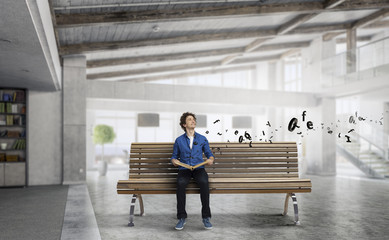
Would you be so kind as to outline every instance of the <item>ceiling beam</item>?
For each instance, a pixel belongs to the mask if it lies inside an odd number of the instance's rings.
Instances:
[[[293,19],[281,25],[276,31],[276,35],[281,35],[285,34],[293,29],[297,27],[301,24],[309,20],[318,15],[317,13],[312,13],[314,14],[301,14],[296,17]],[[244,53],[240,54],[229,56],[222,60],[221,64],[224,65],[228,64],[239,58],[240,58],[245,55],[243,54],[249,52],[250,52],[263,45],[270,40],[275,38],[275,36],[274,36],[267,39],[265,38],[261,38],[254,41],[248,45],[246,47]]]
[[[253,51],[264,44],[266,42],[271,39],[274,39],[272,38],[261,38],[257,39],[248,45],[244,48],[244,52],[251,52]]]
[[[288,32],[297,27],[301,24],[309,20],[318,15],[319,14],[316,13],[312,14],[302,14],[298,16],[284,24],[281,25],[277,30],[277,35],[282,35]]]
[[[238,5],[219,7],[221,6],[179,9],[157,10],[148,11],[128,12],[116,12],[88,13],[68,14],[56,13],[56,19],[58,26],[70,26],[85,25],[105,23],[118,23],[123,22],[132,23],[169,21],[176,21],[185,19],[202,18],[206,17],[210,18],[231,17],[264,14],[268,14],[288,12],[300,12],[323,11],[323,5],[319,2],[307,2],[303,3],[270,4],[263,4],[255,6],[251,5]]]
[[[111,66],[126,65],[143,63],[148,62],[162,62],[180,60],[192,58],[199,58],[213,56],[218,56],[238,54],[244,50],[244,47],[239,47],[237,48],[231,48],[214,50],[204,51],[200,51],[183,53],[160,55],[140,56],[136,57],[112,59],[92,60],[87,60],[87,68],[95,68]],[[303,42],[293,42],[274,44],[270,44],[264,45],[252,52],[261,52],[279,50],[283,49],[298,48],[302,48],[310,46],[310,41],[305,41]]]
[[[139,69],[135,70],[123,71],[109,72],[103,73],[87,74],[87,80],[105,79],[121,77],[128,77],[132,76],[149,74],[156,73],[170,72],[204,68],[220,67],[220,61],[212,61],[210,62],[205,62],[194,64],[185,64],[179,65],[150,68]],[[259,57],[255,57],[238,59],[233,61],[234,64],[254,64],[258,62],[268,61],[281,59],[280,58],[281,55],[271,55],[273,56]]]
[[[330,32],[323,35],[322,38],[323,41],[330,41],[336,37],[340,35],[345,34],[345,32],[341,31],[337,32]]]
[[[212,67],[219,66],[221,62],[217,61],[212,61],[210,62],[205,62],[193,64],[184,64],[180,65],[168,66],[152,68],[138,69],[134,70],[120,71],[103,73],[91,74],[87,74],[87,79],[102,79],[119,77],[135,75],[139,75],[155,73],[166,72],[185,70]]]
[[[361,28],[379,20],[388,16],[389,16],[389,9],[382,9],[357,21],[352,24],[351,27],[352,29]]]
[[[87,68],[94,68],[110,66],[125,65],[136,64],[148,62],[162,62],[179,60],[192,58],[194,59],[204,57],[215,56],[219,56],[238,53],[242,51],[244,47],[240,47],[236,48],[232,48],[213,50],[182,53],[161,55],[138,56],[138,57],[123,58],[102,60],[93,60],[87,61]]]
[[[324,8],[326,9],[330,9],[334,8],[340,4],[346,1],[347,0],[326,0],[324,3]]]
[[[300,53],[300,49],[291,49],[281,54],[280,59],[282,59],[298,53]]]
[[[237,59],[232,62],[234,64],[253,64],[258,62],[262,62],[271,61],[279,60],[281,55],[277,54],[277,55],[268,56],[264,57],[253,57],[243,58]]]
[[[274,30],[263,30],[259,31],[237,32],[210,34],[200,34],[189,36],[184,36],[169,38],[146,40],[111,42],[103,42],[79,44],[60,46],[60,54],[62,55],[81,54],[94,51],[115,50],[130,48],[150,46],[158,46],[174,44],[180,44],[194,42],[200,42],[215,41],[248,38],[261,38],[259,37],[268,38],[274,36],[277,32]],[[344,31],[350,28],[350,24],[339,24],[335,25],[330,25],[307,27],[300,27],[286,33],[286,35],[293,34],[321,34],[332,31]]]
[[[228,56],[223,59],[220,64],[222,65],[226,65],[232,62],[237,59],[241,56],[242,56],[242,53],[238,53],[238,54]]]
[[[378,9],[389,8],[389,4],[388,4],[387,0],[357,0],[359,1],[353,0],[348,0],[343,2],[331,10],[349,11],[350,10],[367,10]]]
[[[341,10],[344,11],[362,9],[372,9],[389,8],[386,0],[365,0],[341,1],[337,0],[331,1],[319,2],[297,2],[269,4],[259,4],[255,6],[251,5],[233,5],[206,7],[178,9],[158,10],[131,12],[109,12],[105,11],[100,13],[83,13],[71,14],[55,13],[58,28],[65,27],[83,26],[92,24],[123,23],[139,23],[150,22],[173,21],[178,21],[202,18],[209,18],[232,17],[252,15],[283,13],[287,12],[304,13],[316,13]]]
[[[362,42],[371,41],[371,40],[373,36],[359,36],[361,37],[357,37],[356,40],[357,41]],[[338,44],[342,44],[347,42],[347,39],[345,38],[338,38],[337,40],[336,38],[336,43]]]
[[[178,44],[194,42],[200,42],[215,41],[235,39],[253,38],[257,38],[273,36],[276,34],[275,30],[258,30],[260,31],[240,32],[217,33],[213,34],[204,34],[190,35],[170,38],[156,39],[146,40],[130,41],[108,42],[103,42],[83,44],[77,44],[61,46],[60,55],[78,54],[88,52],[108,50],[116,50],[125,48],[129,48],[151,46],[158,46],[174,44]]]
[[[138,82],[153,81],[170,79],[185,78],[185,77],[198,76],[224,73],[240,71],[247,71],[255,69],[255,65],[244,65],[242,66],[237,66],[218,68],[214,68],[209,70],[205,70],[197,71],[195,70],[191,72],[184,72],[169,74],[165,74],[161,73],[156,76],[136,77],[132,77],[127,79],[119,80],[117,81],[120,82],[124,82],[131,81]]]
[[[344,23],[340,24],[336,24],[326,25],[317,26],[301,27],[294,29],[286,33],[285,35],[302,34],[315,34],[315,33],[319,34],[323,34],[327,32],[336,31],[344,31],[351,27],[351,24],[347,23],[348,24],[342,24]]]
[[[377,28],[389,28],[389,20],[380,20],[382,21],[377,21],[370,24],[364,26],[363,28],[365,29],[372,28],[370,29]]]

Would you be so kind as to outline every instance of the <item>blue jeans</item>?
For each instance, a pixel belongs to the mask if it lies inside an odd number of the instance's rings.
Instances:
[[[185,169],[186,170],[179,170],[177,178],[177,191],[176,195],[177,199],[177,219],[183,218],[187,218],[187,214],[185,209],[186,201],[186,188],[192,177],[194,179],[200,188],[200,195],[202,206],[202,218],[206,218],[211,217],[211,213],[209,203],[209,190],[208,175],[204,168],[200,168],[193,171]]]

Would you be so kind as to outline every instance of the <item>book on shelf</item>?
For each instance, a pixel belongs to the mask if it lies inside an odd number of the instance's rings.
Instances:
[[[16,138],[20,137],[20,135],[19,131],[8,131],[7,134],[8,137],[12,138]]]
[[[6,155],[6,161],[9,162],[18,162],[19,158],[19,156],[17,155]]]
[[[26,116],[23,115],[21,116],[20,117],[19,125],[24,126],[26,125]]]
[[[6,156],[5,153],[0,153],[0,162],[4,162],[6,160]]]
[[[11,109],[12,107],[12,113],[18,113],[18,105],[16,104],[10,104],[12,105]]]
[[[2,102],[0,104],[0,113],[5,113],[5,108],[6,104]]]
[[[11,102],[12,101],[12,97],[11,94],[7,93],[3,93],[2,100],[3,101],[7,102]]]
[[[17,91],[15,92],[14,93],[14,102],[24,102],[25,100],[25,92],[23,91]]]
[[[21,103],[25,102],[25,91],[19,90],[15,91],[9,90],[5,90],[7,91],[0,90],[0,101],[11,102],[17,102]]]
[[[25,139],[18,139],[18,141],[17,139],[12,147],[12,149],[17,150],[24,150],[26,146],[26,144]]]
[[[8,113],[12,113],[12,104],[10,103],[6,103],[6,112]]]
[[[6,121],[7,125],[14,125],[14,120],[13,115],[7,115],[7,123]]]

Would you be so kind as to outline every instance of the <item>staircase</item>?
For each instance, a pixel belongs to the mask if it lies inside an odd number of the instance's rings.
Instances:
[[[337,152],[347,159],[358,168],[362,171],[368,176],[374,178],[389,178],[389,161],[387,157],[387,148],[386,150],[381,146],[376,146],[381,144],[374,143],[370,141],[368,137],[363,137],[356,133],[354,133],[353,136],[354,141],[350,143],[345,142],[341,142],[337,143]]]

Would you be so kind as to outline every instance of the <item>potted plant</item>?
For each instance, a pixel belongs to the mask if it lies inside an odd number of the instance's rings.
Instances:
[[[114,133],[113,127],[107,125],[101,124],[96,126],[95,126],[93,134],[93,140],[95,144],[101,144],[102,148],[101,161],[98,161],[98,169],[100,176],[105,176],[107,171],[107,165],[108,165],[107,161],[104,161],[104,144],[113,142],[116,136],[115,131]]]

